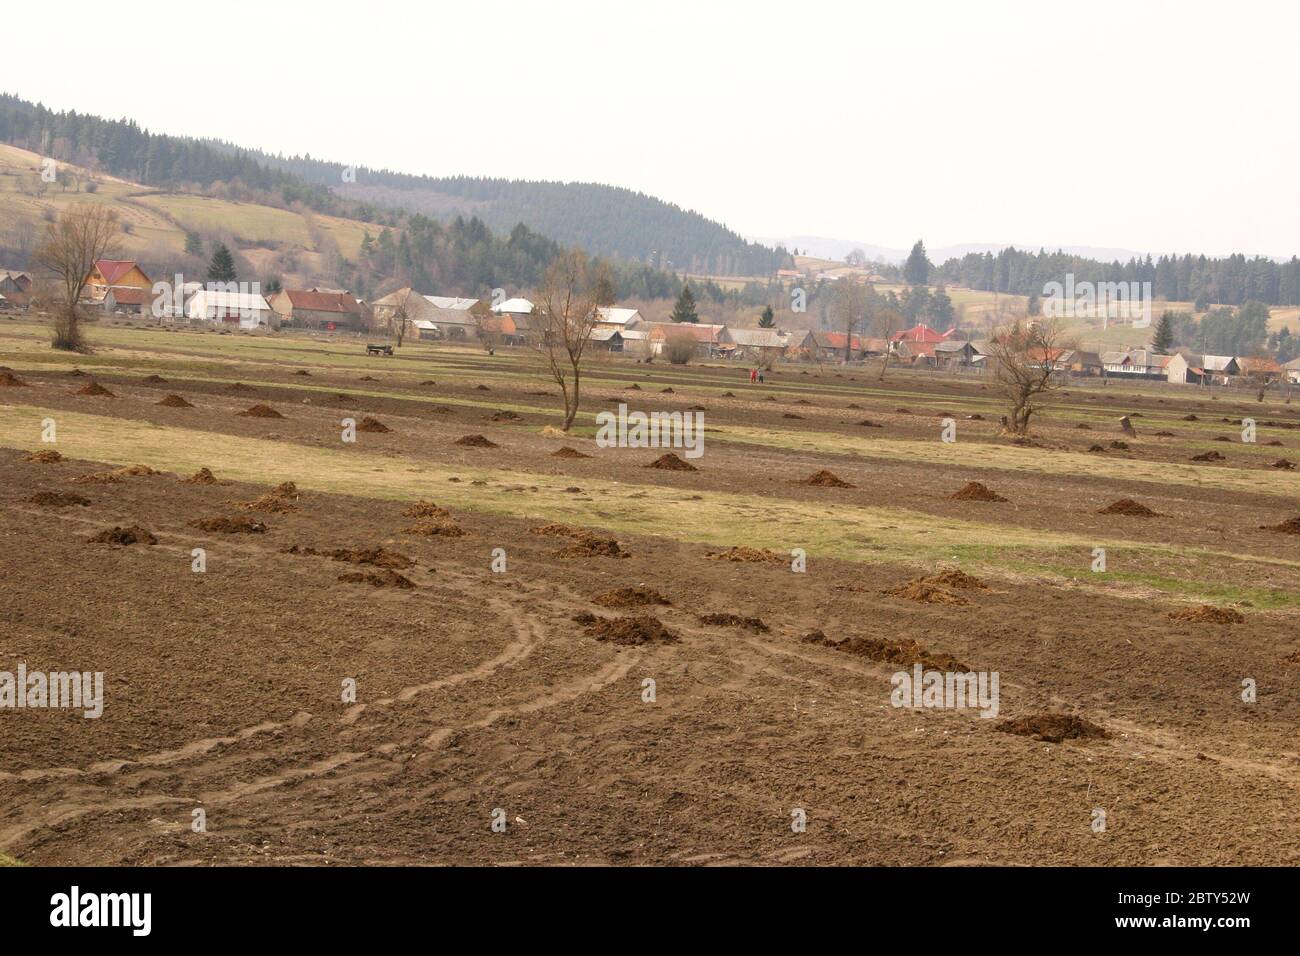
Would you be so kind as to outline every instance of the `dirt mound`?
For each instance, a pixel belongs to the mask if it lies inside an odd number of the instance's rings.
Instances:
[[[1108,738],[1110,734],[1103,728],[1087,720],[1074,715],[1045,713],[1039,713],[1020,718],[1003,721],[996,725],[996,729],[1003,732],[1032,738],[1043,742],[1058,743],[1073,739],[1087,740]]]
[[[700,623],[709,626],[742,628],[759,633],[766,633],[771,630],[760,618],[747,618],[739,615],[727,613],[712,613],[699,616]]]
[[[21,379],[15,376],[11,371],[0,372],[0,387],[30,387],[28,383]]]
[[[642,389],[639,384],[634,383],[626,387],[625,390],[630,390],[641,391]]]
[[[364,382],[375,382],[379,380],[369,375],[367,375],[360,378],[359,381]]]
[[[350,573],[339,576],[338,581],[346,583],[353,583],[366,584],[378,588],[390,587],[407,590],[416,588],[414,583],[404,576],[390,569],[384,568],[379,570]]]
[[[153,385],[168,384],[168,380],[161,376],[156,374],[152,374],[142,379],[142,384]]]
[[[25,460],[32,463],[40,463],[51,464],[61,462],[65,460],[61,454],[55,450],[44,450],[29,454]]]
[[[734,546],[728,550],[720,552],[711,552],[706,555],[707,559],[743,563],[764,563],[769,562],[784,563],[785,559],[782,555],[767,549],[759,549],[743,546]]]
[[[481,434],[476,434],[461,437],[452,444],[462,447],[485,448],[497,448],[499,446]]]
[[[576,539],[570,544],[554,553],[556,557],[565,558],[600,557],[608,557],[618,559],[626,559],[630,557],[628,553],[622,550],[618,542],[614,539],[596,537],[595,535]]]
[[[822,470],[796,483],[809,486],[843,488],[853,488],[857,487],[840,478],[829,470]]]
[[[663,606],[670,606],[672,602],[659,592],[653,589],[642,586],[620,588],[601,593],[591,598],[591,603],[604,607],[615,608],[624,608],[650,606],[654,605]]]
[[[475,386],[475,390],[480,391],[489,391],[491,390],[488,386],[481,384]]]
[[[201,467],[197,472],[187,478],[182,479],[183,483],[199,485],[214,485],[219,484],[218,480],[208,467]]]
[[[722,397],[732,398],[736,397],[734,393],[729,391],[722,393]]]
[[[371,548],[350,550],[346,549],[337,549],[330,551],[323,551],[296,545],[285,550],[281,553],[296,555],[324,557],[340,562],[400,570],[405,570],[415,566],[414,560],[400,553],[387,550],[379,546]]]
[[[1154,432],[1154,437],[1176,437],[1173,432],[1164,431]]]
[[[622,646],[637,646],[651,643],[674,644],[680,641],[679,636],[667,628],[656,617],[645,615],[643,616],[612,618],[593,618],[586,624],[587,632],[598,641],[611,643]]]
[[[241,417],[247,417],[269,419],[283,419],[284,417],[280,412],[267,405],[259,403],[252,406],[244,411],[236,414]]]
[[[1283,458],[1271,464],[1269,467],[1282,470],[1296,470],[1297,465],[1287,459]]]
[[[1007,500],[980,482],[972,481],[956,492],[948,496],[951,500],[979,501],[992,502],[1006,502]]]
[[[1137,517],[1155,517],[1160,515],[1146,506],[1130,498],[1122,498],[1099,510],[1096,514],[1105,515],[1121,515]]]
[[[293,374],[297,376],[310,377],[311,375],[310,371],[303,369],[298,369]]]
[[[132,526],[125,528],[115,526],[115,527],[101,531],[90,539],[91,543],[102,543],[126,546],[136,544],[155,545],[158,538],[144,528],[137,526]]]
[[[403,517],[416,518],[425,518],[448,519],[452,518],[450,512],[430,501],[420,500],[406,508],[402,513]]]
[[[989,590],[988,585],[979,579],[957,569],[948,568],[935,575],[919,579],[921,583],[960,590]]]
[[[593,536],[592,532],[585,529],[558,523],[552,523],[546,525],[529,529],[528,533],[536,536],[557,537],[565,537],[578,539]]]
[[[592,457],[573,448],[565,446],[553,453],[551,457],[563,459],[588,459]]]
[[[1086,423],[1079,423],[1074,427],[1078,430],[1091,430],[1091,426]]]
[[[187,408],[195,407],[183,397],[173,393],[167,395],[156,404],[160,406],[168,407]]]
[[[1297,535],[1300,535],[1300,516],[1296,516],[1288,519],[1275,525],[1269,526],[1261,526],[1261,530]]]
[[[1182,421],[1190,422],[1194,422],[1199,421],[1198,415],[1193,414],[1188,415],[1183,417]]]
[[[515,412],[507,410],[502,411],[498,411],[489,416],[488,420],[495,423],[510,422],[518,422],[522,421],[522,416]]]
[[[125,480],[122,475],[116,472],[98,472],[84,475],[73,479],[73,483],[80,484],[92,484],[97,485],[115,483],[120,483]]]
[[[687,472],[695,472],[699,469],[670,452],[662,456],[644,467],[652,469]]]
[[[969,667],[950,655],[933,653],[912,638],[895,641],[867,638],[851,638],[838,642],[832,641],[820,629],[802,637],[802,643],[825,647],[881,663],[909,666],[917,663],[928,669],[957,672],[969,671]]]
[[[1130,447],[1125,441],[1115,440],[1110,443],[1109,447],[1112,449],[1126,451],[1130,450]]]
[[[661,390],[661,394],[675,394],[675,390],[671,387],[667,387]]]
[[[1098,444],[1094,444],[1089,447],[1088,451],[1091,453],[1105,453],[1106,449],[1102,446]]]
[[[356,426],[356,432],[373,433],[388,433],[392,430],[379,420],[369,416],[365,416]]]
[[[784,419],[799,420],[803,420],[803,416],[797,414],[791,413],[786,413],[782,415]]]
[[[874,422],[868,419],[864,419],[856,424],[860,427],[873,428],[883,428],[883,425]]]
[[[1189,459],[1194,462],[1218,462],[1227,460],[1225,456],[1216,451],[1211,451],[1195,456]]]
[[[204,519],[197,519],[189,522],[189,526],[210,533],[239,534],[259,534],[264,533],[269,529],[266,525],[250,518],[238,517],[216,517]]]
[[[947,588],[930,583],[923,579],[918,579],[890,589],[886,589],[881,593],[923,603],[957,606],[967,606],[972,602]]]
[[[1173,612],[1168,615],[1169,619],[1177,622],[1194,623],[1234,624],[1244,623],[1245,619],[1244,615],[1234,609],[1216,607],[1209,605],[1205,605],[1195,608],[1189,608]]]
[[[246,385],[241,382],[235,382],[226,386],[226,391],[236,393],[248,393],[256,391],[251,387]]]
[[[122,477],[130,477],[149,476],[159,474],[149,466],[139,464],[135,464],[117,469],[112,473]]]
[[[468,532],[455,523],[448,517],[425,517],[419,519],[416,523],[404,529],[403,533],[416,536],[429,537],[444,537],[455,538],[468,536]]]
[[[77,395],[96,396],[115,398],[115,394],[92,380],[76,392]]]
[[[291,499],[271,492],[250,501],[241,503],[240,507],[246,510],[269,514],[284,514],[299,511],[298,507]]]
[[[34,504],[45,507],[53,507],[58,508],[76,506],[90,506],[90,500],[82,496],[70,493],[44,491],[38,493],[27,499],[28,503]]]

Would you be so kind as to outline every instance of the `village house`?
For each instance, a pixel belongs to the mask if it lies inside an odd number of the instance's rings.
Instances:
[[[150,315],[153,298],[152,292],[128,286],[108,288],[101,305],[106,314],[123,313],[137,315]]]
[[[0,297],[3,301],[5,308],[25,308],[29,305],[31,300],[32,278],[30,273],[16,270],[0,270]]]
[[[1300,358],[1296,358],[1286,363],[1283,366],[1286,381],[1293,384],[1300,384]]]
[[[694,344],[696,358],[713,358],[731,350],[734,346],[726,326],[721,324],[679,323],[652,323],[649,332],[650,349],[653,355],[662,356],[668,342],[673,339],[690,339]]]
[[[589,340],[592,347],[596,349],[613,353],[620,353],[624,351],[625,341],[620,330],[616,328],[594,327]]]
[[[109,290],[118,287],[138,288],[147,292],[152,291],[153,283],[134,260],[116,260],[98,259],[87,276],[84,293],[92,302],[102,302]]]
[[[278,328],[279,316],[259,293],[220,291],[204,289],[194,294],[187,304],[187,318],[191,321],[204,321],[214,323],[226,328],[236,327],[242,330]]]
[[[792,340],[790,333],[774,328],[745,329],[729,328],[728,332],[735,345],[734,357],[745,361],[768,365],[784,355]]]
[[[1239,360],[1240,374],[1258,384],[1276,382],[1283,379],[1283,367],[1272,358],[1262,357],[1246,357]]]
[[[353,296],[345,291],[288,290],[282,289],[271,296],[268,301],[271,308],[277,315],[280,327],[333,331],[341,329],[356,331],[364,329],[366,322],[365,310]]]
[[[624,331],[638,327],[643,321],[641,314],[636,309],[609,307],[599,307],[597,311],[596,328],[611,328]]]

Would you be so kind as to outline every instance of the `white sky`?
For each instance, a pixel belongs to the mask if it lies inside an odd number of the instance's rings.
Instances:
[[[156,132],[217,137],[250,146],[408,172],[597,181],[646,191],[754,235],[817,235],[905,247],[922,236],[930,247],[967,242],[1106,246],[1155,251],[1300,253],[1300,124],[1297,118],[1299,3],[1189,0],[917,2],[603,0],[416,2],[223,2],[192,5],[137,0],[110,17],[101,3],[20,3],[8,8],[0,88],[55,107],[135,119]]]

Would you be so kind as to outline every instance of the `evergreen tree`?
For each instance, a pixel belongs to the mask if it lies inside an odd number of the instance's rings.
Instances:
[[[1169,311],[1165,311],[1161,316],[1157,324],[1152,343],[1152,350],[1159,354],[1169,354],[1170,350],[1174,344],[1173,314]]]
[[[226,283],[237,281],[237,276],[232,254],[223,243],[219,243],[214,253],[208,269],[207,276],[209,281]]]
[[[200,257],[203,255],[203,246],[201,238],[197,233],[187,231],[185,243],[185,253],[187,256]]]
[[[671,321],[679,323],[698,323],[699,318],[696,308],[696,303],[694,295],[691,290],[689,284],[684,285],[671,314]]]
[[[775,327],[775,316],[772,308],[769,304],[764,309],[759,319],[758,324],[760,328],[769,329]]]
[[[918,240],[912,249],[903,270],[905,281],[912,286],[923,286],[927,283],[932,265],[926,253],[923,241]]]

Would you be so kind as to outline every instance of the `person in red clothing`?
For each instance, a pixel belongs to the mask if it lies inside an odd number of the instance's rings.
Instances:
[[[758,377],[758,371],[756,368],[750,370],[750,380],[751,384],[756,384]]]

